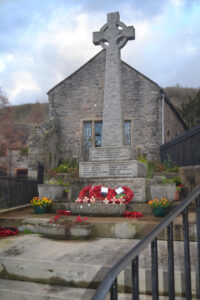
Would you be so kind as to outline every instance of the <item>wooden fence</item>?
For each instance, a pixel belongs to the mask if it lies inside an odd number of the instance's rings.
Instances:
[[[200,165],[200,126],[197,126],[172,140],[160,146],[160,152],[161,159],[162,163],[163,161],[172,160],[176,165],[181,166],[185,166]]]

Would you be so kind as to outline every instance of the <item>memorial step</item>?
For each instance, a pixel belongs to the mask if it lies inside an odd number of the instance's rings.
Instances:
[[[96,288],[102,280],[109,269],[135,245],[137,244],[138,240],[105,239],[100,239],[93,241],[76,242],[64,241],[55,241],[40,237],[37,235],[28,235],[24,236],[18,236],[5,238],[0,240],[0,279],[20,280],[37,283],[51,284],[81,288]],[[141,294],[151,294],[151,251],[150,246],[143,251],[139,257],[139,272],[140,276],[139,285]],[[177,295],[184,295],[184,281],[185,277],[183,253],[184,249],[182,242],[174,242],[175,282],[175,291]],[[168,289],[167,254],[167,243],[163,241],[158,241],[159,290],[161,294],[166,294]],[[197,243],[190,243],[192,290],[193,296],[196,296],[197,273]],[[125,287],[128,292],[131,288],[131,266],[129,266],[118,276],[118,283],[121,290]]]

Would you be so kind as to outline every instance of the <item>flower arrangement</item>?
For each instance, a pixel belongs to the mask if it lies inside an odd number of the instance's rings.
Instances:
[[[152,200],[148,201],[148,203],[152,208],[159,207],[168,207],[169,205],[169,203],[167,199],[165,198],[161,198],[160,200],[156,198],[155,198]]]
[[[41,198],[37,197],[33,197],[33,199],[31,201],[31,205],[34,207],[39,207],[41,208],[46,207],[50,205],[51,205],[52,201],[53,200],[51,200],[46,197]]]
[[[126,204],[130,202],[134,196],[134,194],[131,189],[125,186],[122,186],[123,193],[119,194],[116,193],[116,189],[108,188],[107,187],[108,191],[106,195],[102,193],[101,193],[102,185],[92,186],[91,185],[86,187],[81,190],[77,199],[76,200],[77,203],[94,203],[98,201],[101,201],[102,203],[109,204],[109,203],[116,204]]]

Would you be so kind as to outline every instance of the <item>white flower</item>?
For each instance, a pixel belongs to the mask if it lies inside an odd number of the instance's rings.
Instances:
[[[91,203],[95,203],[96,200],[94,196],[93,195],[90,199],[90,201]]]
[[[106,204],[110,203],[108,202],[110,201],[106,198],[102,201]]]

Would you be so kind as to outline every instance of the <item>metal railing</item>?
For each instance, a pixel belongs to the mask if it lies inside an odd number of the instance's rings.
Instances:
[[[132,299],[137,300],[139,299],[139,269],[138,258],[141,252],[151,243],[151,250],[152,294],[152,300],[158,300],[159,296],[158,277],[158,260],[157,237],[167,227],[168,264],[168,273],[170,274],[168,282],[168,292],[170,300],[174,299],[175,295],[174,278],[174,257],[173,234],[173,220],[181,213],[183,217],[183,233],[185,273],[185,281],[186,299],[188,300],[192,299],[191,284],[190,255],[188,219],[188,207],[195,199],[196,219],[197,252],[198,262],[198,277],[197,281],[198,293],[200,288],[200,186],[198,186],[190,195],[166,217],[143,239],[120,260],[112,267],[103,280],[92,299],[93,300],[103,300],[110,291],[110,300],[118,300],[117,276],[129,265],[131,265],[132,283]]]
[[[13,207],[26,204],[29,204],[31,199],[35,196],[38,196],[37,181],[32,179],[25,178],[21,178],[4,176],[0,177],[0,209],[4,209]]]

